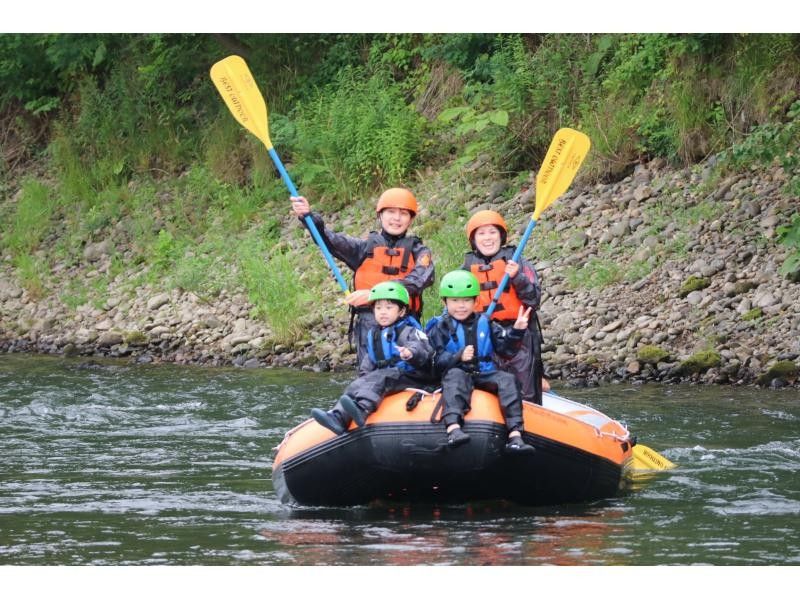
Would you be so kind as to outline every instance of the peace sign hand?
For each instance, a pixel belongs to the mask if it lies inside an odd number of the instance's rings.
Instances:
[[[528,328],[529,317],[532,307],[525,308],[524,306],[520,306],[518,316],[513,326],[514,329],[523,330]]]

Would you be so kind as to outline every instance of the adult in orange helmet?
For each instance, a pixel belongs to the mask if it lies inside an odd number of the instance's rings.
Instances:
[[[381,229],[369,233],[366,239],[335,232],[325,226],[320,215],[312,211],[306,197],[292,197],[292,209],[301,221],[309,214],[323,237],[333,256],[344,262],[354,273],[352,291],[346,299],[351,311],[349,338],[356,339],[357,363],[361,363],[366,351],[369,332],[376,324],[368,304],[369,290],[379,283],[390,280],[400,281],[409,293],[409,315],[419,320],[422,313],[422,291],[433,283],[435,275],[431,252],[418,237],[408,234],[408,229],[419,211],[419,205],[413,193],[406,188],[389,188],[382,193],[376,205],[376,213]]]
[[[532,264],[522,257],[519,263],[512,260],[516,247],[507,244],[508,228],[504,218],[496,211],[485,209],[477,212],[470,217],[465,228],[472,251],[466,253],[462,268],[471,271],[479,281],[480,293],[476,302],[476,312],[486,312],[504,275],[508,274],[510,278],[490,318],[508,329],[512,326],[521,308],[531,308],[532,312],[527,331],[520,348],[512,357],[498,358],[500,368],[514,374],[520,386],[522,399],[541,404],[542,384],[549,390],[549,386],[543,378],[543,365],[541,361],[541,335],[536,314],[541,298],[541,289],[538,276]]]

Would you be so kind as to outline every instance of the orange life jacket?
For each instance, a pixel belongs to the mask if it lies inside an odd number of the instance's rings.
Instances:
[[[476,300],[475,311],[483,313],[488,308],[505,273],[506,259],[497,259],[488,263],[474,263],[470,265],[470,270],[480,282],[480,293]],[[490,318],[494,320],[516,320],[519,314],[519,308],[523,305],[510,281],[509,280]]]
[[[371,238],[374,245],[354,274],[354,290],[369,290],[378,283],[390,280],[401,280],[414,268],[415,264],[412,248],[415,242],[416,237],[404,237],[398,240],[394,247],[388,247],[381,236],[376,235]],[[422,311],[421,296],[410,294],[409,311],[413,314],[418,314]]]

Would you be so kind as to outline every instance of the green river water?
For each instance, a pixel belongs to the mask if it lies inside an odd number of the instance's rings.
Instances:
[[[330,406],[348,381],[348,376],[280,370],[131,365],[123,362],[1,355],[0,366],[0,565],[404,565],[408,564],[589,565],[800,565],[800,391],[718,387],[613,385],[591,389],[554,388],[563,395],[588,404],[625,423],[641,441],[678,463],[679,467],[617,497],[585,504],[527,508],[507,504],[433,505],[385,505],[344,509],[289,508],[278,501],[271,484],[273,450],[286,431],[306,419],[311,406]]]

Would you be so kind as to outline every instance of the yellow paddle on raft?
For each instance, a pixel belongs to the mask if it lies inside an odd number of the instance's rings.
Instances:
[[[590,138],[582,132],[566,127],[558,130],[552,140],[542,165],[536,177],[536,193],[535,210],[514,254],[512,260],[517,262],[542,212],[559,198],[568,189],[591,146]],[[636,444],[632,450],[631,474],[635,476],[674,468],[676,465],[646,445]],[[485,312],[488,318],[492,314],[502,293],[509,281],[509,277],[506,273],[499,285],[491,303]]]

